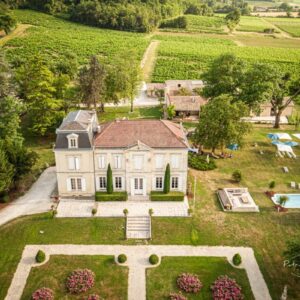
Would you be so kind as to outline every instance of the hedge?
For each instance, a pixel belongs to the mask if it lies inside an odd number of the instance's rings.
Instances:
[[[170,192],[167,194],[164,193],[159,191],[151,191],[150,195],[151,201],[183,201],[185,196],[183,192]]]
[[[209,162],[207,162],[207,157],[192,153],[189,153],[188,156],[188,163],[189,167],[190,167],[197,170],[206,171],[215,169],[217,167],[214,159],[210,157],[209,160]]]
[[[114,192],[111,194],[109,194],[105,192],[96,192],[95,197],[96,201],[126,201],[127,199],[127,192]]]

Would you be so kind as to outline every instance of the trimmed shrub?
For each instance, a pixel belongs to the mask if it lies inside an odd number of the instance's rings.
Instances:
[[[164,182],[163,191],[166,195],[167,194],[170,192],[170,182],[171,178],[170,171],[170,166],[171,165],[167,164],[164,176]]]
[[[202,156],[198,154],[194,153],[189,153],[188,156],[188,163],[189,167],[190,167],[197,170],[206,171],[216,169],[216,167],[217,167],[214,159],[212,158],[209,159],[209,162],[207,162],[207,160],[206,156]]]
[[[124,215],[127,216],[129,212],[128,209],[125,208],[123,211]]]
[[[87,291],[94,286],[95,278],[95,273],[88,269],[78,269],[74,271],[68,276],[66,283],[66,287],[69,293],[76,294],[82,293]]]
[[[95,208],[92,209],[92,213],[93,217],[97,212],[97,209]]]
[[[177,293],[170,293],[169,298],[171,300],[186,300],[188,299],[184,296],[183,296],[181,292]]]
[[[127,260],[127,256],[124,254],[120,254],[118,257],[118,262],[121,263],[125,263]]]
[[[170,192],[166,194],[162,192],[158,191],[151,191],[150,195],[151,201],[183,201],[185,196],[183,192]]]
[[[108,164],[107,175],[107,194],[112,194],[113,192],[113,183],[112,170],[110,164]]]
[[[230,278],[226,276],[220,276],[214,283],[211,287],[211,288],[213,295],[213,299],[216,300],[230,299],[235,300],[240,300],[244,299],[244,298],[241,291],[242,291],[241,287],[237,284],[235,280]]]
[[[158,256],[156,254],[152,254],[149,258],[149,260],[150,264],[154,265],[158,264],[159,260]]]
[[[188,273],[182,273],[177,279],[177,286],[183,291],[189,293],[198,293],[201,289],[203,286],[197,275]]]
[[[275,181],[271,181],[269,184],[269,188],[271,189],[275,188],[276,184]]]
[[[91,294],[93,295],[89,295],[86,299],[87,300],[100,300],[100,296],[95,294]]]
[[[34,300],[53,300],[54,298],[54,293],[51,289],[43,287],[35,291],[32,295],[31,299]]]
[[[45,261],[46,257],[45,253],[41,250],[39,250],[36,255],[35,258],[35,259],[37,263],[41,263]]]
[[[96,201],[126,201],[128,196],[127,193],[128,192],[114,192],[111,194],[109,194],[105,192],[96,192],[95,197]]]
[[[240,170],[236,170],[232,173],[232,177],[235,182],[240,182],[242,179],[242,174]]]
[[[235,266],[238,266],[242,263],[242,259],[239,253],[236,253],[233,257],[232,261]]]

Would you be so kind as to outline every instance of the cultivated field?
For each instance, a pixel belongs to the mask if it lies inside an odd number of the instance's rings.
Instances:
[[[237,31],[256,32],[262,33],[264,30],[265,29],[269,28],[273,28],[273,26],[264,21],[264,19],[256,17],[247,16],[243,16],[242,15],[241,20],[237,28]]]
[[[300,37],[300,18],[266,18],[267,21],[275,25],[284,31],[295,37]]]

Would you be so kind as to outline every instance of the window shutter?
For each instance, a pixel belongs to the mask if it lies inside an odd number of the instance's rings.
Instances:
[[[174,168],[178,168],[179,166],[179,159],[178,155],[171,155],[171,166]]]
[[[115,168],[118,168],[118,156],[115,156],[114,159]]]
[[[68,166],[70,170],[74,170],[75,168],[74,157],[68,157]]]
[[[181,176],[178,176],[178,190],[181,191],[182,189],[182,180]]]
[[[98,157],[98,165],[100,169],[104,169],[105,167],[105,157],[106,156],[102,155]]]
[[[86,182],[85,178],[81,178],[82,187],[82,191],[86,191]]]
[[[67,191],[71,191],[72,190],[71,185],[71,180],[69,177],[67,180]]]
[[[79,170],[80,168],[80,159],[81,158],[77,157],[75,159],[75,166],[76,170]]]
[[[118,168],[119,168],[123,167],[121,165],[121,156],[117,156],[118,162]]]

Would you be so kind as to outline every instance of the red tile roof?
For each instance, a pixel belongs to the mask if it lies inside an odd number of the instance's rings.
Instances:
[[[139,142],[143,143],[152,148],[187,148],[188,144],[181,125],[165,120],[121,120],[101,125],[101,132],[96,135],[94,142],[95,147],[114,148],[126,148],[134,145]]]

